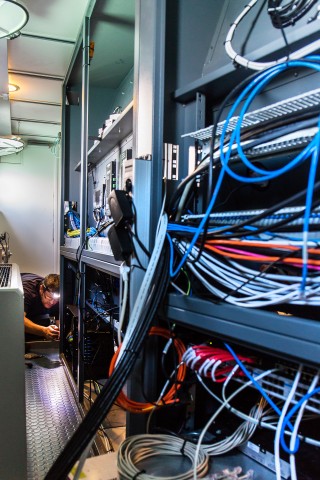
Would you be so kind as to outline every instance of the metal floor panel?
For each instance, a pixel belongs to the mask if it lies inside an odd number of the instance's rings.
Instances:
[[[44,350],[41,357],[30,361],[31,367],[26,369],[26,412],[27,448],[28,480],[42,480],[57,457],[82,420],[81,414],[67,378],[65,370],[60,361],[57,351]]]

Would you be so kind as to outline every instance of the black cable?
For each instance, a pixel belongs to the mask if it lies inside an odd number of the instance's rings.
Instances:
[[[150,253],[137,236],[132,230],[130,230],[130,234],[137,242],[142,251],[143,251],[148,258],[150,258]]]
[[[289,205],[298,201],[302,196],[306,195],[307,189],[302,190],[304,191],[299,192],[271,207],[265,210],[261,213],[249,219],[239,223],[234,227],[227,226],[215,231],[213,235],[220,234],[225,232],[229,232],[232,227],[238,229],[242,227],[250,225],[264,218]],[[314,184],[314,189],[313,187],[314,192],[320,189],[320,180]]]
[[[99,236],[99,234],[109,226],[115,223],[114,222],[112,219],[111,221],[103,223],[97,230],[97,231],[93,236],[92,234],[92,238],[98,236]]]
[[[144,268],[137,253],[134,242],[133,241],[131,236],[130,234],[131,240],[131,242],[134,255],[134,260],[135,258],[137,262],[139,267],[142,271],[146,271],[146,268]],[[131,231],[130,233],[132,233]]]
[[[289,125],[295,122],[298,125],[300,121],[307,120],[318,115],[318,111],[312,107],[307,111],[302,113],[299,111],[298,113],[294,112],[278,119],[274,118],[264,121],[260,124],[247,126],[241,129],[242,133],[241,137],[243,141],[261,135],[272,127],[271,133],[275,129]],[[201,176],[208,175],[209,165],[204,163],[209,156],[208,153],[202,160],[203,165],[198,166],[198,169],[194,171],[189,175],[183,179],[172,196],[168,208],[168,213],[172,216],[175,210],[175,205],[181,196],[185,187],[186,187],[189,182],[194,181]],[[215,147],[214,152],[220,149],[219,145]],[[226,141],[228,141],[228,137],[226,135]],[[310,126],[313,122],[311,119]],[[261,142],[261,137],[259,137],[259,138]]]
[[[241,145],[242,150],[246,151],[254,147],[264,143],[270,142],[270,141],[289,134],[290,133],[309,128],[313,126],[317,126],[318,122],[318,118],[314,117],[313,118],[297,122],[285,126],[284,127],[282,123],[280,128],[274,129],[252,140],[249,144]]]
[[[213,174],[214,160],[213,156],[215,141],[219,120],[222,115],[223,111],[234,96],[238,94],[238,92],[242,90],[260,74],[260,72],[255,72],[250,75],[240,82],[237,86],[232,89],[222,102],[220,106],[214,122],[212,130],[210,151],[209,162],[209,166],[207,200],[207,206],[210,202],[213,194]],[[208,226],[209,226],[209,215],[204,225],[203,234],[201,238],[201,242],[198,253],[197,259],[199,258],[202,252],[206,238]],[[216,174],[218,169],[216,168]]]
[[[290,0],[287,4],[283,4],[283,0],[268,0],[268,13],[271,19],[272,24],[275,28],[279,29],[287,27],[292,26],[300,19],[311,9],[313,5],[317,3],[317,0]]]
[[[235,293],[236,293],[241,289],[253,281],[254,281],[260,277],[265,274],[272,268],[276,265],[281,262],[288,257],[292,256],[296,256],[299,253],[301,253],[302,249],[300,249],[296,251],[290,251],[285,253],[276,260],[267,265],[265,269],[260,271],[255,275],[253,277],[249,278],[237,287],[229,291],[229,292],[220,300],[224,302],[228,297],[232,295],[233,297]]]
[[[137,226],[137,213],[135,205],[132,199],[131,198],[131,203],[134,216],[134,227],[135,231],[134,233],[131,229],[131,233],[135,238],[138,244],[143,251],[147,256],[149,258],[151,257],[150,253],[147,249],[142,243],[138,235]]]
[[[208,174],[208,172],[204,172],[201,170],[208,170],[208,165],[203,162],[209,157],[209,153],[203,158],[202,165],[197,166],[197,170],[196,170],[189,175],[183,179],[172,196],[167,209],[169,214],[173,214],[175,209],[175,205],[177,201],[178,201],[182,194],[184,189],[189,182],[196,179],[199,176],[204,174]]]
[[[45,480],[65,480],[68,474],[75,463],[80,457],[82,453],[94,436],[103,420],[106,416],[119,394],[134,366],[137,357],[147,336],[151,323],[161,301],[167,289],[169,282],[169,250],[168,245],[165,245],[163,255],[161,255],[153,277],[149,296],[146,302],[146,307],[142,312],[140,320],[128,343],[127,349],[122,356],[112,374],[103,387],[91,408],[46,475]]]
[[[85,247],[87,242],[87,237],[82,244],[82,245],[77,248],[76,255],[76,260],[79,265],[81,258],[84,248]]]
[[[251,235],[253,234],[256,235],[269,231],[276,231],[283,226],[290,225],[291,222],[299,218],[305,214],[305,208],[300,211],[296,212],[289,217],[279,221],[280,222],[275,222],[271,225],[263,226],[253,231],[255,232],[241,231],[242,232],[234,231],[229,233],[222,236],[216,235],[216,232],[213,234],[215,238],[224,238],[224,239],[232,237],[239,237]],[[320,205],[320,200],[316,200],[312,205],[312,210],[313,210]],[[250,224],[254,223],[251,219]],[[235,229],[238,230],[238,224]]]
[[[250,36],[260,16],[262,11],[264,10],[265,6],[267,0],[263,0],[263,1],[260,6],[259,9],[252,22],[250,28],[247,29],[247,34],[241,46],[240,55],[243,56],[245,55],[245,49],[248,42],[250,38]]]

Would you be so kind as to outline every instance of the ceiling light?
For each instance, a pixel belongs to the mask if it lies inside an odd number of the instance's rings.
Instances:
[[[0,38],[9,37],[22,29],[26,24],[28,22],[29,16],[28,12],[25,7],[14,1],[10,0],[2,0],[0,3]]]
[[[20,153],[19,152],[24,149],[24,143],[19,137],[9,136],[8,137],[4,136],[0,136],[0,157],[7,155]]]
[[[20,89],[21,88],[17,85],[8,83],[10,84],[8,84],[8,89],[9,93],[15,92],[16,91]]]

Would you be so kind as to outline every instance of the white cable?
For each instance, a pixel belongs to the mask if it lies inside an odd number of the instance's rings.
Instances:
[[[174,475],[167,476],[168,469],[168,464],[164,465],[163,470],[166,474],[166,476],[158,476],[146,473],[137,467],[146,459],[150,462],[154,458],[161,456],[172,457],[182,455],[188,458],[191,463],[194,461],[196,446],[190,442],[186,442],[181,438],[168,435],[161,435],[157,434],[149,435],[143,434],[129,437],[122,442],[117,453],[117,461],[118,473],[122,480],[131,480],[137,476],[141,480],[188,480],[193,478],[192,470]],[[209,462],[209,458],[206,453],[200,450],[197,457],[198,461],[195,467],[197,478],[201,478],[205,476],[208,470]]]
[[[302,369],[302,365],[300,364],[293,383],[289,393],[285,402],[282,408],[281,414],[278,423],[274,440],[274,446],[275,468],[276,476],[277,480],[281,480],[281,472],[280,449],[280,434],[285,416],[286,416],[288,409],[294,396],[296,392],[301,375]]]
[[[223,404],[223,401],[216,395],[212,392],[203,380],[200,374],[198,373],[196,373],[197,378],[200,383],[207,392],[217,401],[221,404]]]
[[[304,298],[301,297],[301,278],[297,276],[288,276],[262,273],[243,267],[239,264],[233,261],[227,265],[220,262],[214,257],[203,252],[196,264],[187,262],[189,268],[207,289],[216,296],[232,304],[252,308],[257,308],[286,302],[299,305],[318,305],[320,301],[320,279],[319,275],[307,278],[307,283]],[[185,242],[174,241],[182,255],[190,245]],[[199,248],[194,246],[189,255],[190,260],[198,255]],[[227,289],[228,294],[218,288],[217,282]],[[205,277],[210,276],[215,282],[211,282]],[[236,289],[238,297],[236,297],[232,294]],[[241,275],[241,270],[243,273],[243,278]]]
[[[198,454],[203,446],[201,447],[202,442],[205,434],[212,423],[215,419],[231,400],[243,390],[252,384],[253,382],[250,380],[244,384],[238,389],[234,392],[228,397],[227,401],[223,402],[222,404],[215,412],[211,417],[203,429],[199,437],[195,454],[194,462],[193,479],[196,480],[197,478],[196,466],[197,464]],[[270,372],[263,372],[263,373],[255,377],[256,382],[257,381],[267,375]]]
[[[124,286],[122,300],[121,304],[119,321],[118,330],[117,332],[118,346],[120,346],[122,340],[121,337],[121,333],[123,329],[124,320],[125,318],[126,308],[129,292],[129,279],[128,275],[130,271],[130,268],[126,265],[123,262],[120,267],[120,276],[123,282]]]
[[[291,290],[286,295],[280,294],[277,297],[273,291],[272,297],[268,291],[264,294],[266,298],[270,298],[270,300],[252,301],[249,296],[244,299],[234,297],[230,294],[226,295],[226,293],[219,290],[215,287],[200,274],[194,265],[189,262],[187,264],[189,268],[194,274],[209,291],[220,298],[234,305],[247,307],[248,308],[256,308],[279,304],[280,303],[308,304],[310,305],[315,304],[315,305],[319,304],[319,296],[310,300],[306,297],[313,295],[318,292],[320,295],[320,289],[318,286],[315,292],[307,289],[305,293],[306,300],[301,300],[299,288],[300,284],[294,284],[283,287],[283,290]],[[281,293],[281,290],[277,291]]]
[[[92,445],[93,441],[93,438],[88,444],[84,450],[81,455],[75,472],[73,478],[73,480],[79,480],[81,477],[82,469],[86,460]]]
[[[169,283],[181,294],[185,296],[188,294],[185,292],[177,285],[172,281]]]
[[[220,266],[222,270],[224,269],[228,274],[229,277],[232,273],[237,276],[234,278],[240,278],[243,282],[244,278],[240,276],[239,270],[243,272],[246,279],[255,282],[258,286],[260,283],[276,287],[280,286],[282,280],[286,282],[297,282],[301,281],[301,276],[290,276],[290,278],[286,275],[272,274],[265,272],[261,275],[257,277],[257,271],[248,268],[237,262],[232,259],[229,259],[229,265],[223,263],[217,258],[204,251],[201,254],[199,261],[210,268],[210,264],[212,264],[211,270],[214,271]],[[181,242],[177,244],[182,254],[188,247],[190,243]],[[192,257],[196,257],[199,251],[198,247],[193,247],[190,256]],[[320,277],[315,278],[315,282],[319,282]]]
[[[298,432],[298,431],[303,414],[306,406],[308,402],[308,400],[306,400],[306,401],[302,403],[295,421],[293,430],[290,441],[290,449],[292,452],[294,448],[296,443]],[[291,480],[297,480],[295,461],[295,456],[294,454],[290,454],[290,468]],[[309,393],[313,391],[318,383],[319,377],[319,371],[316,376],[314,378],[309,388],[307,393]]]
[[[236,19],[231,26],[227,34],[225,42],[225,50],[227,54],[232,60],[234,62],[247,68],[254,70],[261,70],[272,67],[278,64],[283,63],[289,60],[296,60],[302,58],[319,49],[320,47],[320,40],[317,40],[309,44],[294,52],[290,52],[289,56],[283,57],[274,61],[268,62],[259,62],[251,61],[240,55],[233,49],[232,44],[234,33],[240,22],[257,2],[257,0],[251,0],[248,5],[246,5],[240,15]]]
[[[226,403],[226,408],[228,408],[230,412],[234,414],[243,420],[249,421],[269,430],[276,431],[276,426],[278,422],[278,417],[273,416],[264,416],[264,421],[261,421],[261,419],[258,421],[244,413],[238,410],[230,405],[225,393],[227,385],[231,379],[231,372],[228,376],[226,380],[223,385],[222,392],[222,401],[219,399],[222,404],[222,402]],[[320,441],[318,441],[308,437],[304,437],[297,435],[298,438],[308,444],[313,446],[320,447]],[[276,425],[267,422],[267,420],[277,418]],[[266,376],[276,371],[276,369],[272,369],[265,372]],[[293,433],[289,431],[285,430],[285,435],[291,436]],[[208,388],[207,390],[210,394],[211,391]],[[206,388],[205,384],[202,385]],[[314,385],[313,381],[311,385]]]
[[[141,285],[134,305],[130,317],[128,325],[120,350],[116,363],[116,366],[125,351],[128,343],[139,321],[142,311],[145,307],[150,291],[151,282],[157,265],[163,250],[163,246],[166,236],[167,225],[168,221],[165,213],[159,221],[159,230],[151,256]]]
[[[149,415],[148,418],[146,426],[146,432],[149,433],[150,422],[152,417],[153,413],[162,400],[168,387],[170,384],[172,378],[175,374],[176,372],[184,363],[182,360],[173,370],[170,375],[168,379],[165,383],[159,395],[157,400],[154,405],[153,409],[151,410]]]

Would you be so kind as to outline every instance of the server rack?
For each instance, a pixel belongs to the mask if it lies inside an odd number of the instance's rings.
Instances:
[[[182,180],[188,173],[188,152],[191,146],[195,151],[202,149],[205,142],[184,135],[189,132],[197,132],[213,124],[220,106],[229,93],[233,89],[253,72],[241,67],[236,68],[231,62],[223,62],[221,32],[226,32],[245,4],[245,2],[215,2],[215,5],[203,2],[195,15],[195,6],[190,2],[166,3],[166,53],[165,70],[166,86],[164,94],[164,142],[178,143],[180,147],[180,169],[184,170]],[[201,289],[191,297],[175,293],[168,294],[166,316],[191,336],[202,332],[202,341],[223,342],[230,342],[242,352],[247,351],[262,358],[271,354],[271,358],[311,365],[316,372],[318,365],[319,351],[317,314],[310,315],[308,308],[291,310],[289,316],[282,315],[282,312],[272,312],[261,309],[238,308],[216,297],[207,298]],[[317,86],[315,74],[292,70],[288,74],[267,88],[267,93],[259,96],[253,110],[266,107],[283,99],[283,89],[286,91],[284,98],[301,94],[297,80],[303,78],[303,89],[311,91]],[[260,31],[253,34],[252,45],[246,45],[249,57],[257,60],[279,58],[284,54],[279,42],[268,42],[269,25],[260,18],[262,27]],[[315,31],[309,22],[310,31],[297,33],[292,48],[298,48],[301,42],[315,39]],[[206,25],[212,24],[212,37],[206,56],[201,41],[208,42]],[[261,208],[258,193],[246,201],[254,208]],[[235,203],[229,210],[242,210],[241,199],[239,195]],[[224,119],[232,105],[232,98],[226,105],[221,118]],[[290,189],[284,184],[276,186],[289,196]],[[196,404],[199,409],[204,408],[202,396]],[[300,169],[296,175],[303,179],[303,173]],[[246,31],[242,30],[243,39],[248,39]],[[205,58],[205,63],[201,64],[199,58]],[[259,452],[259,444],[254,446]],[[221,208],[220,212],[228,211]],[[229,189],[236,188],[234,184]],[[262,442],[261,449],[265,448]]]
[[[162,193],[162,147],[165,142],[179,145],[180,154],[179,167],[182,177],[187,175],[187,161],[189,148],[194,145],[194,139],[181,137],[186,133],[198,130],[211,124],[213,116],[222,100],[233,87],[248,75],[247,69],[235,68],[231,62],[214,66],[215,57],[209,55],[215,48],[219,40],[217,32],[226,27],[225,23],[228,10],[234,16],[238,7],[227,2],[215,2],[203,1],[196,5],[191,0],[172,2],[161,1],[156,3],[145,0],[136,2],[136,48],[133,109],[134,199],[136,205],[139,235],[147,248],[152,249],[158,215],[161,209]],[[199,297],[185,298],[175,294],[169,294],[163,316],[197,334],[211,335],[263,354],[278,356],[317,367],[319,350],[317,320],[300,316],[280,317],[275,313],[258,310],[249,311],[221,303],[216,305]],[[264,43],[258,38],[261,46],[253,51],[255,58],[266,58],[275,53],[280,56],[284,50],[282,46]],[[138,286],[143,275],[137,269],[132,276],[130,299],[132,305],[138,294]],[[140,431],[145,427],[131,414],[128,418],[128,434]],[[297,86],[294,74],[284,82],[295,92]],[[317,34],[316,24],[311,22],[308,34],[310,42]],[[294,43],[297,47],[305,40],[305,33],[298,31]],[[97,260],[96,255],[85,252],[83,258],[90,257],[90,262],[95,268]],[[139,389],[136,384],[129,383],[129,393],[135,395]],[[315,79],[306,75],[305,80],[311,90]],[[172,181],[167,187],[170,194],[177,186]],[[63,262],[71,254],[62,249]],[[119,268],[111,260],[108,269]],[[277,97],[279,83],[274,90]],[[155,369],[150,377],[156,378]],[[203,68],[203,59],[207,60]],[[151,390],[157,387],[150,385]]]

